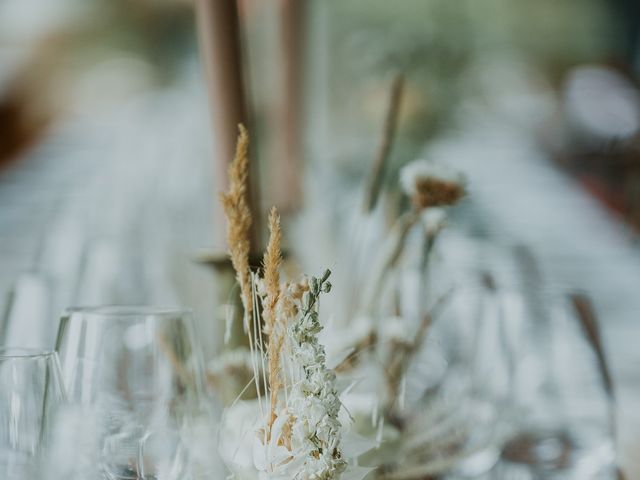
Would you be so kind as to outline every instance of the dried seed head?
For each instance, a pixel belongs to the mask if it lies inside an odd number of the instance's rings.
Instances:
[[[458,172],[426,160],[417,160],[405,166],[400,173],[400,182],[404,192],[410,197],[415,209],[420,210],[431,207],[448,206],[457,203],[465,194],[465,184],[464,177]]]
[[[221,200],[227,220],[227,239],[229,252],[241,291],[242,301],[247,317],[250,317],[253,307],[251,288],[249,260],[250,244],[250,232],[252,219],[248,201],[248,188],[249,160],[248,156],[249,138],[248,133],[243,125],[239,125],[239,133],[235,156],[228,169],[229,179],[229,190],[221,195]]]

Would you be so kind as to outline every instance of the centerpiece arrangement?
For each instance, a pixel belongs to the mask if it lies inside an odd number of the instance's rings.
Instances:
[[[237,401],[228,407],[223,417],[221,455],[229,468],[237,478],[336,479],[349,470],[352,478],[362,477],[369,471],[349,462],[343,439],[346,428],[338,418],[342,406],[337,389],[335,372],[327,367],[325,350],[317,338],[323,327],[319,315],[320,296],[331,291],[330,271],[326,270],[320,277],[303,277],[297,281],[285,281],[279,276],[282,260],[280,219],[276,208],[271,210],[268,221],[270,234],[260,273],[251,270],[249,260],[249,230],[251,223],[251,213],[247,203],[248,137],[246,130],[241,125],[236,155],[229,169],[230,190],[221,197],[228,223],[228,240],[231,259],[240,288],[243,311],[243,323],[249,346],[249,353],[256,398],[246,403]]]
[[[247,346],[226,351],[209,367],[209,378],[226,405],[222,420],[220,455],[236,479],[360,479],[369,474],[383,478],[421,478],[449,467],[460,454],[461,435],[423,435],[430,421],[436,422],[445,411],[422,411],[405,403],[407,372],[413,360],[424,349],[428,330],[433,318],[446,303],[445,295],[414,322],[402,317],[403,311],[383,319],[378,312],[387,282],[405,248],[410,232],[417,228],[424,233],[423,263],[429,256],[438,233],[444,225],[444,207],[455,204],[465,193],[464,180],[456,173],[423,160],[411,163],[402,171],[401,183],[413,207],[399,217],[375,263],[369,284],[363,287],[362,305],[357,324],[325,326],[320,315],[320,298],[332,290],[329,269],[317,277],[304,275],[296,280],[282,278],[282,233],[280,216],[274,207],[268,217],[269,241],[260,266],[252,268],[249,257],[252,214],[247,200],[248,156],[248,132],[241,125],[235,157],[229,168],[230,188],[221,198],[226,217],[229,251],[240,292],[243,328]]]

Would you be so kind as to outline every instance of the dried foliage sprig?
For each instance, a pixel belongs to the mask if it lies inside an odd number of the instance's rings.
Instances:
[[[246,315],[246,322],[250,318],[254,307],[252,298],[249,260],[250,248],[250,233],[252,218],[248,200],[248,188],[249,160],[248,156],[249,136],[245,127],[240,123],[235,156],[228,169],[229,181],[229,191],[221,194],[221,200],[227,220],[227,239],[230,256],[241,290],[241,296]]]

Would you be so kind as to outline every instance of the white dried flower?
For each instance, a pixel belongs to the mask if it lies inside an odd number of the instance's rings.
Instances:
[[[381,324],[380,331],[381,343],[391,342],[408,343],[412,341],[413,337],[413,333],[407,328],[406,319],[394,316],[386,319]]]
[[[293,367],[301,380],[293,385],[288,402],[288,413],[294,420],[291,436],[292,449],[301,449],[304,460],[297,475],[292,478],[303,480],[337,479],[346,468],[347,464],[340,451],[341,425],[338,419],[341,404],[337,393],[335,373],[326,367],[326,357],[324,348],[318,341],[318,335],[322,328],[315,308],[317,297],[323,288],[322,280],[313,279],[309,282],[310,290],[303,298],[303,313],[298,320],[290,326],[289,331]]]
[[[425,230],[428,235],[433,236],[437,235],[446,225],[447,216],[445,210],[442,208],[435,207],[433,208],[426,209],[421,213],[422,222],[424,226]]]

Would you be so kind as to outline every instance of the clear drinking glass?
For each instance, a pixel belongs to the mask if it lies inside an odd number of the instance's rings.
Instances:
[[[65,451],[58,455],[58,467],[73,478],[102,478],[110,480],[156,479],[181,480],[197,476],[198,455],[205,449],[212,458],[216,447],[207,445],[215,436],[208,430],[211,418],[205,402],[202,381],[202,360],[190,312],[185,310],[148,307],[97,307],[70,309],[61,319],[56,348],[60,355],[64,379],[72,405],[61,418],[58,433],[69,443],[71,439],[81,440],[82,452]]]
[[[0,348],[0,478],[11,480],[33,479],[43,454],[50,444],[52,421],[56,411],[65,399],[64,390],[57,353],[37,350],[10,348]]]

